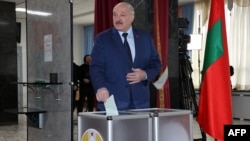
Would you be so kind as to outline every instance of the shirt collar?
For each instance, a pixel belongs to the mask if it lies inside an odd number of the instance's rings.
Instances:
[[[132,32],[132,26],[131,26],[126,33],[128,33],[128,36],[126,37],[131,37],[133,35]],[[126,32],[118,31],[121,37],[122,37],[122,34]]]

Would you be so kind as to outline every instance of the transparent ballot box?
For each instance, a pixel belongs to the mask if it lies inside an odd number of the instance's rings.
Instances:
[[[132,112],[119,111],[119,115],[117,116],[106,116],[106,112],[85,112],[79,113],[78,118],[78,141],[151,141],[152,135],[151,129],[152,130],[151,124],[152,126],[152,121],[147,114],[136,114]]]
[[[185,110],[165,109],[155,108],[150,109],[139,109],[135,110],[119,111],[119,116],[107,116],[105,112],[85,112],[79,113],[78,118],[78,141],[192,141],[192,116],[191,111]]]
[[[190,110],[169,109],[156,108],[152,108],[150,109],[149,109],[130,110],[130,112],[134,112],[137,114],[149,114],[152,120],[152,141],[193,141],[193,126],[192,128],[193,122],[193,116]]]

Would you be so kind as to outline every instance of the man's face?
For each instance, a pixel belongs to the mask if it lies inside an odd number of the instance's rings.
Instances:
[[[134,19],[134,15],[130,13],[132,12],[130,10],[127,6],[121,5],[117,5],[119,6],[114,7],[113,12],[113,24],[114,26],[118,31],[127,32],[127,31],[131,25]]]

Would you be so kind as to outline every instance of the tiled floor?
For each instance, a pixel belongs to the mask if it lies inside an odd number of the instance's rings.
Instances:
[[[20,124],[16,125],[0,126],[0,141],[27,141],[27,131],[26,116],[24,115],[19,115],[19,123]],[[201,136],[200,129],[196,121],[194,119],[193,124],[193,138],[196,139],[201,139]],[[234,120],[234,124],[246,124],[250,125],[250,121],[248,120]],[[77,124],[75,124],[74,129],[74,141],[77,141]],[[214,141],[214,139],[207,135],[207,141]],[[75,113],[74,118],[74,122],[76,123],[77,121],[77,117]]]

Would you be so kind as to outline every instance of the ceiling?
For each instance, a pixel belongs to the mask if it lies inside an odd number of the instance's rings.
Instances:
[[[73,0],[73,23],[75,24],[88,25],[93,23],[94,21],[94,4],[95,0]],[[25,8],[25,0],[0,0],[3,1],[12,2],[16,3],[16,7],[19,8]],[[178,3],[180,5],[185,4],[190,2],[199,1],[197,0],[179,0]],[[23,19],[21,18],[26,18],[25,13],[21,12],[17,12],[17,18]]]

